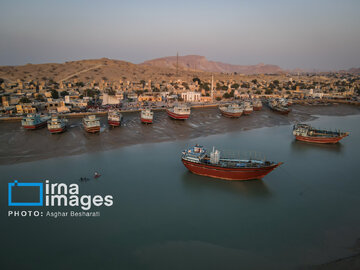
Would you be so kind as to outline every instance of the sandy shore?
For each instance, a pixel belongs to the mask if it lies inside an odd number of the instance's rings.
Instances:
[[[170,119],[164,111],[156,111],[153,125],[141,125],[138,112],[124,113],[124,121],[122,126],[118,128],[109,128],[106,122],[106,117],[101,117],[101,134],[88,134],[83,130],[80,118],[69,119],[69,128],[64,134],[50,134],[46,128],[33,131],[24,130],[18,122],[1,123],[0,128],[0,165],[32,161],[54,157],[80,154],[88,152],[103,151],[135,144],[178,140],[195,138],[215,134],[281,125],[286,125],[298,122],[306,121],[316,118],[312,115],[345,115],[358,114],[360,110],[358,107],[346,105],[318,106],[309,106],[293,105],[293,110],[287,117],[270,111],[266,106],[259,112],[254,112],[249,116],[243,116],[238,119],[230,119],[222,117],[217,108],[204,108],[192,109],[191,117],[186,121],[178,121]]]

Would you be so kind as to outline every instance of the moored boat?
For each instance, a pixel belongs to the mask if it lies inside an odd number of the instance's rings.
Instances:
[[[334,131],[316,129],[306,124],[296,124],[293,128],[293,135],[295,136],[296,140],[314,143],[329,144],[334,144],[338,142],[342,139],[348,136],[349,134],[348,132]]]
[[[235,103],[231,103],[231,104],[219,106],[219,109],[222,115],[226,117],[232,118],[236,118],[240,117],[243,113],[243,109],[239,104]]]
[[[206,149],[202,146],[197,145],[183,151],[181,159],[185,167],[194,174],[228,180],[243,180],[260,179],[282,164],[282,162],[276,163],[276,162],[253,159],[244,159],[231,157],[223,154],[218,150],[213,149],[211,153],[208,153]]]
[[[29,113],[31,114],[28,114],[23,118],[21,122],[23,128],[24,127],[26,129],[33,130],[45,127],[49,118],[48,116],[42,116],[38,114],[33,113]]]
[[[100,123],[99,118],[98,118],[94,115],[88,115],[83,118],[83,125],[85,130],[90,133],[96,133],[100,131]]]
[[[66,119],[62,119],[58,116],[57,115],[53,115],[49,121],[47,123],[47,127],[50,132],[50,133],[54,134],[57,133],[61,133],[65,131],[66,129],[66,124],[67,120]]]
[[[254,99],[252,106],[253,104],[253,110],[256,111],[260,111],[262,108],[262,104],[261,100],[257,99],[255,101]]]
[[[143,109],[142,111],[141,109],[141,114],[140,118],[142,123],[149,124],[151,124],[153,121],[153,115],[154,113],[149,109]]]
[[[171,119],[181,120],[185,120],[189,118],[191,112],[189,107],[186,105],[179,105],[165,109],[169,117],[173,118]]]
[[[123,118],[123,115],[117,110],[110,110],[108,113],[108,123],[109,125],[114,127],[122,125],[121,124],[121,122]]]
[[[243,104],[243,114],[245,115],[249,115],[253,112],[253,108],[252,104],[248,101],[245,101]]]
[[[281,114],[288,114],[291,110],[286,104],[275,99],[273,99],[268,102],[269,109],[270,108],[272,110]]]

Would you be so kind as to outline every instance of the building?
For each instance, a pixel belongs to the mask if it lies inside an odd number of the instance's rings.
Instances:
[[[181,93],[181,98],[186,102],[200,102],[201,100],[201,94],[198,92],[185,92]]]

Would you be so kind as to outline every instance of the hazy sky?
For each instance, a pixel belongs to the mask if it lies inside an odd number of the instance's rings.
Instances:
[[[71,60],[101,58],[105,57],[139,63],[152,58],[175,55],[178,50],[180,55],[195,54],[206,56],[210,60],[221,61],[234,64],[256,64],[260,62],[279,65],[284,68],[346,69],[352,67],[360,67],[360,0],[268,0],[176,1],[167,0],[129,1],[99,1],[61,0],[57,1],[47,0],[42,1],[32,0],[19,1],[15,0],[8,1],[0,0],[0,65],[17,65],[29,63],[62,62]]]

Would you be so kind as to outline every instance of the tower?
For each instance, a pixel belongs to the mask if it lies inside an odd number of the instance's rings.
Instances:
[[[212,74],[211,87],[211,99],[213,102],[213,76]]]
[[[178,77],[178,51],[177,53],[176,66],[176,74]]]

